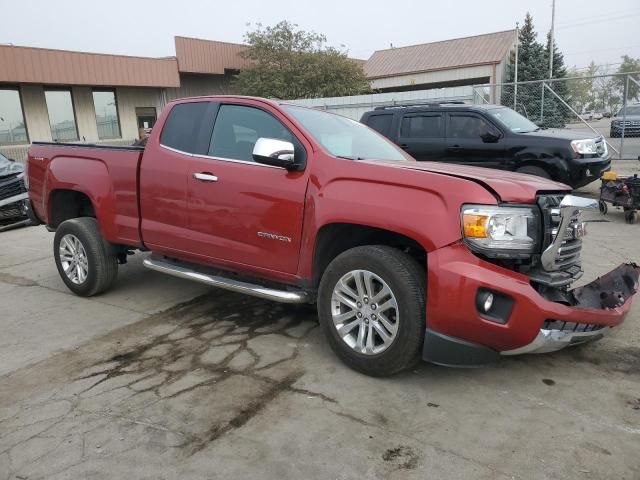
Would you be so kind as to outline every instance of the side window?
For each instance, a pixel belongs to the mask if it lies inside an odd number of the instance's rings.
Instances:
[[[449,125],[447,135],[450,138],[479,138],[483,135],[490,133],[499,136],[500,132],[491,124],[479,117],[467,115],[449,115]]]
[[[432,115],[412,115],[403,117],[400,132],[400,136],[404,138],[434,138],[443,137],[442,126],[442,114],[434,114]]]
[[[262,137],[282,140],[290,142],[297,146],[298,142],[284,125],[270,114],[257,108],[237,105],[221,105],[215,123],[208,152],[210,156],[222,158],[252,162],[252,156],[253,148],[257,140]]]
[[[201,154],[206,153],[206,144],[202,145],[202,129],[209,129],[208,134],[210,131],[210,124],[207,120],[207,113],[215,105],[209,102],[195,102],[175,105],[170,112],[163,128],[160,141],[162,145],[188,153]]]
[[[389,137],[391,128],[391,124],[393,119],[393,114],[382,114],[378,115],[374,115],[370,116],[367,122],[368,126],[373,129],[385,136]]]

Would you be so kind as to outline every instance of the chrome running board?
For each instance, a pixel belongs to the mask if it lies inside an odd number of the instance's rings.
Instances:
[[[278,302],[292,304],[309,303],[313,300],[307,292],[301,290],[297,291],[279,290],[257,285],[219,276],[203,273],[178,265],[155,258],[148,258],[143,261],[143,265],[149,269],[177,277],[236,292]]]

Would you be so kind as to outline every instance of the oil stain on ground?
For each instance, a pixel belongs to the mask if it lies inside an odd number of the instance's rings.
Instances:
[[[331,397],[294,386],[304,371],[297,359],[309,333],[317,327],[317,318],[313,309],[307,306],[286,306],[238,295],[225,293],[205,296],[156,315],[135,337],[136,341],[123,337],[108,346],[112,353],[84,368],[65,388],[55,393],[56,399],[29,403],[16,408],[0,409],[0,463],[6,458],[12,475],[35,473],[25,469],[36,460],[23,452],[37,451],[37,460],[55,456],[62,446],[75,451],[65,453],[66,463],[59,458],[60,469],[47,473],[69,473],[83,462],[101,455],[120,455],[136,449],[142,435],[146,443],[180,458],[188,457],[202,450],[222,436],[245,425],[284,392],[319,398],[322,402],[336,403]],[[32,418],[45,418],[34,424]],[[99,341],[108,344],[110,338]]]

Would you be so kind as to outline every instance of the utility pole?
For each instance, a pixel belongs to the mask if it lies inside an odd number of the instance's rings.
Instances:
[[[514,78],[514,90],[513,109],[517,111],[517,99],[518,77],[518,59],[519,37],[519,22],[516,22],[516,30],[515,37],[516,35],[515,44],[515,55]]]
[[[554,34],[555,12],[555,0],[552,0],[552,15],[551,24],[550,37],[549,60],[549,71],[548,78],[551,79],[553,75],[553,71],[554,47]]]

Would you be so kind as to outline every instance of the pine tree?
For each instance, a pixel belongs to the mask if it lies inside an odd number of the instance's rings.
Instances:
[[[534,81],[546,78],[548,68],[544,48],[537,40],[537,34],[534,28],[532,16],[527,11],[523,27],[519,30],[518,41],[518,82]],[[536,123],[541,121],[541,92],[542,84],[518,84],[516,110]],[[513,106],[514,90],[513,86],[505,86],[502,93],[502,104],[509,106]],[[511,61],[507,69],[507,81],[512,83],[515,79],[515,53],[512,53]]]
[[[550,127],[563,128],[566,124],[566,122],[573,114],[560,100],[547,90],[544,99],[544,109],[542,113],[542,117],[541,126]],[[553,64],[552,79],[563,79],[567,77],[567,69],[564,62],[564,56],[559,50],[554,40],[553,51]],[[559,96],[567,101],[569,97],[569,86],[566,81],[557,81],[547,83]],[[547,33],[547,42],[543,53],[545,62],[548,66],[551,47],[551,32]],[[548,71],[546,77],[548,77]]]

